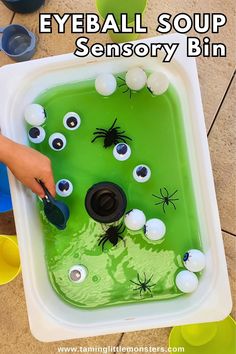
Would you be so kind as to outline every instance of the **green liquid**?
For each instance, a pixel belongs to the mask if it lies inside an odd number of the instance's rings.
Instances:
[[[45,126],[46,138],[41,144],[30,144],[36,149],[48,156],[51,160],[56,181],[65,178],[71,181],[74,188],[72,194],[66,198],[57,198],[66,202],[70,209],[71,215],[67,228],[60,232],[46,221],[40,205],[45,241],[45,259],[51,284],[60,297],[67,302],[81,308],[93,308],[173,298],[182,295],[175,285],[176,274],[183,268],[182,259],[184,253],[191,248],[201,249],[200,234],[194,199],[179,98],[173,86],[162,96],[153,97],[146,88],[137,93],[133,93],[130,100],[129,93],[123,93],[124,87],[119,88],[111,97],[102,97],[94,90],[94,80],[52,88],[43,94],[35,101],[45,107],[47,118]],[[161,240],[152,243],[145,237],[143,231],[133,232],[126,229],[123,235],[125,245],[121,240],[115,248],[107,241],[103,252],[98,243],[107,226],[99,224],[90,218],[85,209],[84,202],[87,190],[94,184],[103,181],[109,181],[119,184],[126,194],[128,203],[127,211],[134,208],[143,210],[148,220],[155,217],[163,220],[167,229],[166,236]],[[103,149],[103,138],[91,143],[96,128],[109,128],[117,117],[117,124],[133,140],[130,144],[132,151],[131,157],[126,161],[120,162],[115,159],[112,152],[113,147]],[[154,205],[158,201],[152,194],[160,195],[160,190],[163,186],[167,188],[170,194],[178,190],[174,197],[180,199],[174,202],[177,210],[171,204],[166,207],[166,213],[163,212],[162,205]],[[89,272],[85,281],[81,283],[72,283],[68,276],[69,269],[76,264],[84,265]],[[152,174],[151,179],[145,183],[139,183],[134,180],[132,174],[134,167],[143,163],[150,167]],[[49,146],[48,141],[49,136],[57,131],[65,135],[67,142],[65,149],[60,152],[53,151]],[[75,111],[81,116],[81,125],[78,130],[70,131],[63,126],[63,118],[66,113]],[[151,292],[147,290],[141,292],[130,280],[138,282],[137,273],[142,281],[151,279],[149,283]]]

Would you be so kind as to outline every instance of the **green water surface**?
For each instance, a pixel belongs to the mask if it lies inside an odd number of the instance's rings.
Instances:
[[[187,250],[193,248],[201,249],[200,233],[195,206],[182,117],[178,95],[174,88],[170,87],[166,93],[154,98],[146,88],[137,93],[133,93],[130,100],[129,93],[123,93],[125,87],[119,88],[111,97],[103,97],[94,90],[94,81],[87,81],[53,88],[42,94],[36,101],[45,107],[47,118],[45,125],[46,139],[40,144],[31,144],[34,148],[47,155],[51,160],[56,181],[65,178],[73,182],[74,192],[67,198],[57,197],[67,203],[70,209],[71,215],[67,228],[63,231],[59,231],[48,223],[43,215],[41,203],[39,207],[43,225],[45,246],[45,259],[51,284],[57,293],[64,301],[81,308],[95,308],[121,304],[168,299],[183,295],[175,286],[176,273],[182,269],[182,256]],[[133,232],[126,229],[123,235],[126,245],[121,241],[114,248],[108,241],[103,252],[98,242],[106,227],[94,221],[88,216],[84,204],[86,192],[94,184],[103,181],[115,182],[120,185],[126,193],[128,203],[127,210],[135,208],[143,210],[147,218],[159,218],[166,224],[167,232],[162,240],[151,242],[144,236],[143,231]],[[133,153],[128,161],[120,162],[113,157],[112,148],[103,148],[103,139],[98,139],[95,143],[91,142],[96,127],[107,129],[111,126],[116,117],[117,123],[132,139],[130,146]],[[166,215],[161,205],[155,206],[156,199],[151,194],[159,194],[162,187],[167,188],[170,193],[178,190],[175,196],[179,200],[175,202],[176,210],[170,205],[166,207]],[[85,282],[77,284],[70,281],[68,275],[69,268],[77,264],[82,264],[89,270]],[[152,173],[151,179],[145,183],[139,183],[134,180],[132,174],[134,167],[140,164],[149,165]],[[49,136],[56,131],[64,134],[67,140],[66,148],[60,152],[53,151],[49,146],[48,141]],[[63,118],[66,112],[76,111],[81,117],[81,125],[78,130],[70,131],[63,126]],[[129,280],[137,281],[137,273],[142,279],[151,277],[151,293],[147,291],[141,294]]]

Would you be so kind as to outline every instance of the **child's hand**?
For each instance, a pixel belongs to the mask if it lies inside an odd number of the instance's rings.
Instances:
[[[55,190],[55,186],[51,164],[50,160],[44,155],[31,148],[16,143],[0,135],[0,160],[7,165],[16,178],[29,188],[36,194],[42,198],[46,195],[45,194],[42,188],[36,180],[37,179],[42,181],[53,196],[56,194]]]

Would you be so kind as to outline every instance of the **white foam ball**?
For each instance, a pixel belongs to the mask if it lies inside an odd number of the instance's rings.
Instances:
[[[46,120],[46,116],[44,108],[41,105],[37,104],[30,104],[25,108],[24,115],[25,119],[27,123],[33,126],[38,126],[42,125],[45,121]]]
[[[127,212],[124,218],[124,222],[127,228],[133,231],[137,231],[143,228],[145,224],[146,220],[145,214],[141,210],[137,209],[132,209],[131,211]]]
[[[109,96],[113,94],[116,90],[117,86],[117,82],[115,77],[113,76],[115,75],[110,74],[106,73],[108,74],[102,74],[97,77],[95,81],[95,88],[97,92],[103,96]]]
[[[147,86],[151,91],[154,95],[160,95],[167,91],[167,90],[169,86],[169,81],[168,77],[164,74],[160,72],[153,72],[148,78],[147,82]]]
[[[195,249],[191,249],[184,254],[183,261],[184,264],[187,269],[192,272],[198,272],[202,271],[205,267],[206,263],[206,258],[204,254],[199,250]]]
[[[197,289],[198,285],[198,280],[197,276],[193,273],[187,270],[182,270],[184,271],[181,271],[177,274],[175,282],[176,282],[176,286],[177,286],[179,290],[185,293],[191,293]]]
[[[145,235],[149,240],[154,241],[158,240],[164,237],[164,236],[166,232],[166,227],[162,220],[155,218],[154,218],[147,221],[144,227],[144,231]]]
[[[136,67],[138,68],[133,68],[129,70],[128,71],[125,78],[127,86],[132,90],[138,91],[140,90],[146,85],[147,81],[147,76],[144,70],[141,70],[143,69]]]

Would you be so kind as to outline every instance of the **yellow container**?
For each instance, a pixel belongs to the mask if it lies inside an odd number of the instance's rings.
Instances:
[[[180,347],[184,347],[185,351],[183,352],[186,354],[235,354],[236,330],[236,324],[234,320],[230,315],[222,321],[207,323],[179,326],[173,327],[170,333],[169,340],[169,347],[174,348]]]
[[[12,236],[0,235],[0,285],[3,285],[8,283],[14,279],[20,272],[21,268],[20,263],[20,259],[17,240],[16,236]]]

